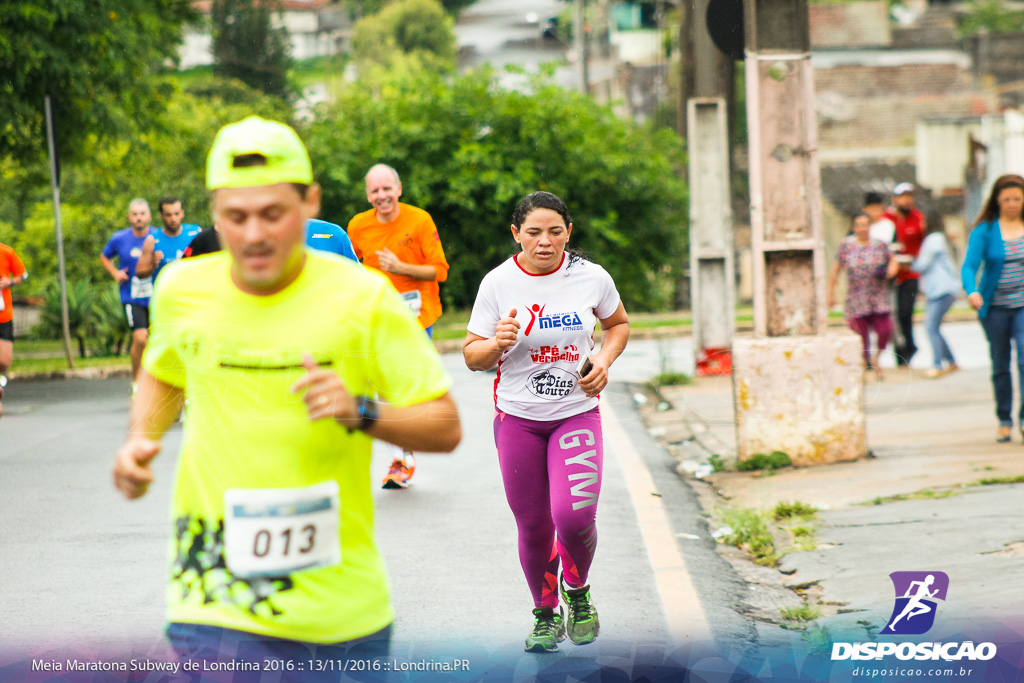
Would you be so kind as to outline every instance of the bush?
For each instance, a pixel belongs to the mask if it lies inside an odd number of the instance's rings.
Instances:
[[[96,286],[83,279],[68,284],[68,313],[70,334],[77,343],[80,357],[85,357],[89,350],[95,355],[119,355],[129,330],[122,314],[119,293],[116,287]],[[40,310],[40,320],[34,331],[35,336],[46,339],[63,339],[63,319],[59,283],[53,280],[46,288],[44,302]]]
[[[737,471],[774,470],[789,466],[792,464],[790,457],[785,452],[779,451],[775,451],[769,454],[760,453],[741,461],[737,462],[736,467]]]

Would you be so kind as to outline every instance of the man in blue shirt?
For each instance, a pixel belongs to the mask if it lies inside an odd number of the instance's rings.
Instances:
[[[132,336],[131,355],[133,388],[139,369],[142,356],[148,337],[149,298],[152,293],[152,277],[137,277],[136,267],[147,237],[156,231],[150,226],[151,214],[148,202],[141,198],[136,198],[129,203],[129,221],[131,227],[115,232],[104,248],[100,258],[102,265],[120,286],[120,298]],[[112,260],[115,256],[119,262],[116,267]]]
[[[349,258],[358,263],[359,259],[346,232],[339,225],[316,219],[308,219],[306,225],[306,246],[321,251],[337,254]],[[217,251],[221,248],[216,237],[215,229],[211,228],[198,235],[189,246],[184,256],[196,256]]]
[[[306,245],[317,250],[338,254],[359,262],[358,257],[346,232],[338,225],[317,219],[308,219],[306,226],[307,231],[306,238]]]
[[[183,224],[184,213],[181,201],[178,197],[169,196],[159,200],[158,207],[164,226],[162,230],[154,233],[152,237],[146,239],[136,269],[137,276],[153,275],[154,280],[164,266],[182,256],[192,241],[202,230],[200,226],[193,224]]]

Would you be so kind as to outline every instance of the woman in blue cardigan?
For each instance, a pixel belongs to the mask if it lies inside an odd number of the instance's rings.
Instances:
[[[1011,345],[1016,347],[1018,374],[1024,388],[1024,218],[1024,179],[1020,175],[1006,174],[997,179],[971,234],[961,273],[962,282],[969,303],[977,310],[989,344],[998,423],[997,442],[1011,441],[1013,397],[1010,369]],[[1018,413],[1018,425],[1024,437],[1024,401]],[[984,265],[979,284],[978,270]]]

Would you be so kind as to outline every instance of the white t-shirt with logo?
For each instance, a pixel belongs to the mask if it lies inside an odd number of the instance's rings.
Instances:
[[[495,403],[499,410],[518,417],[543,421],[562,419],[591,410],[598,405],[598,398],[588,398],[578,387],[577,365],[583,354],[589,354],[594,347],[593,334],[597,321],[612,316],[621,301],[612,279],[600,265],[566,254],[557,270],[541,275],[531,274],[522,269],[514,256],[487,274],[481,283],[468,326],[468,332],[487,338],[494,336],[497,323],[514,308],[520,325],[516,344],[504,352],[498,364],[498,376],[495,382]]]

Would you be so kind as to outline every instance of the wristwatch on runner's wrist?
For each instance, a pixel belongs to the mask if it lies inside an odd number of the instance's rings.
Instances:
[[[358,429],[365,432],[377,422],[379,415],[379,403],[376,401],[366,396],[358,396],[356,404],[356,409],[357,413],[360,418]]]

